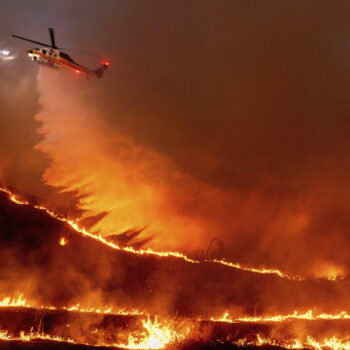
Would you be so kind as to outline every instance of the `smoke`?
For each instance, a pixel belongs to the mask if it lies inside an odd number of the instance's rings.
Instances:
[[[214,189],[209,189],[179,171],[168,158],[161,154],[138,144],[129,136],[121,133],[117,130],[109,130],[102,111],[97,109],[94,101],[99,98],[98,89],[88,86],[89,82],[73,79],[59,72],[41,69],[38,79],[38,88],[42,109],[35,119],[42,124],[38,131],[45,138],[35,147],[48,155],[51,161],[43,176],[45,183],[65,191],[74,192],[78,200],[78,208],[83,211],[82,220],[87,222],[89,217],[100,217],[90,229],[103,235],[114,234],[135,228],[145,228],[143,238],[151,237],[150,246],[159,249],[197,249],[207,244],[211,237],[208,233],[211,217],[203,221],[204,211],[214,210],[219,197],[226,195]]]
[[[319,199],[318,186],[325,182],[319,179],[303,194],[295,185],[275,184],[276,177],[263,177],[252,187],[237,186],[229,188],[219,187],[203,181],[182,170],[167,156],[149,146],[137,142],[131,135],[116,128],[111,128],[99,101],[103,99],[98,83],[73,78],[69,74],[42,68],[38,77],[38,88],[41,110],[35,117],[41,125],[38,131],[44,138],[35,148],[49,156],[50,164],[42,176],[45,184],[55,187],[61,192],[74,193],[78,208],[82,213],[80,221],[92,231],[106,236],[132,229],[143,229],[141,239],[153,238],[146,245],[155,249],[188,251],[206,256],[214,253],[218,257],[226,256],[250,265],[276,266],[293,272],[319,277],[337,278],[347,274],[347,252],[340,247],[347,241],[345,225],[348,221],[330,199],[323,202]],[[209,244],[215,237],[219,244],[212,249]],[[333,233],[333,240],[329,242],[326,233]],[[331,253],[339,247],[337,254]]]

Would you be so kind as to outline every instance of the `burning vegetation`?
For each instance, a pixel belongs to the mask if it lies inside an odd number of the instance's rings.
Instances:
[[[0,318],[0,347],[10,348],[16,345],[25,348],[26,344],[39,348],[94,348],[157,349],[168,348],[185,349],[255,347],[282,347],[290,349],[350,349],[347,330],[350,324],[350,314],[342,307],[349,304],[349,296],[343,292],[348,284],[348,279],[332,280],[289,275],[277,269],[250,267],[222,260],[200,260],[175,252],[161,252],[120,246],[115,242],[89,232],[77,223],[38,205],[34,205],[4,187],[0,193],[1,233],[0,245],[3,253],[0,259],[4,272],[1,281]]]

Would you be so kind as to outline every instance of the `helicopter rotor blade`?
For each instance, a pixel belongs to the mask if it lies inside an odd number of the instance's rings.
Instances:
[[[51,47],[57,49],[57,47],[55,41],[54,29],[52,28],[48,28],[51,40]]]
[[[22,40],[23,40],[34,43],[38,44],[45,47],[57,49],[61,50],[65,50],[66,49],[55,47],[53,47],[50,45],[36,41],[30,39],[15,35],[12,35],[12,37]]]
[[[12,35],[12,37],[22,40],[28,41],[34,43],[47,47],[51,47],[50,45],[36,41],[30,39],[15,35]]]

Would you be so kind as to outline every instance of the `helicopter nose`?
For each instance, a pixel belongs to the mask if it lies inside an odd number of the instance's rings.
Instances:
[[[34,58],[33,50],[28,50],[27,53],[28,56],[32,58]]]

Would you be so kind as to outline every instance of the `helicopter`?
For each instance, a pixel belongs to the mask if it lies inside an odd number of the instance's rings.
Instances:
[[[34,61],[40,64],[45,65],[49,67],[55,68],[59,68],[64,67],[75,71],[75,73],[79,74],[81,73],[86,74],[87,78],[90,76],[94,76],[98,78],[102,77],[105,70],[110,67],[110,63],[106,60],[102,62],[102,66],[101,66],[95,70],[91,70],[81,65],[76,62],[67,54],[61,51],[67,49],[60,48],[56,46],[55,40],[54,29],[52,28],[48,28],[51,41],[51,45],[43,43],[19,36],[13,34],[12,37],[41,45],[42,47],[38,48],[34,48],[26,52],[29,57]]]

